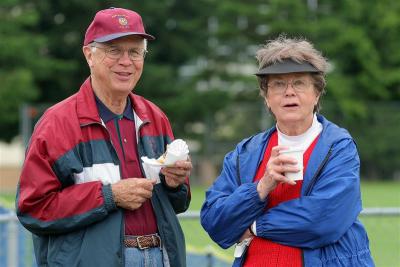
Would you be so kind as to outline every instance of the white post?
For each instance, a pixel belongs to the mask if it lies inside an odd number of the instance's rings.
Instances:
[[[8,244],[7,259],[8,263],[7,266],[10,267],[17,267],[18,265],[18,228],[17,221],[13,220],[10,220],[8,224],[8,235],[7,246]]]

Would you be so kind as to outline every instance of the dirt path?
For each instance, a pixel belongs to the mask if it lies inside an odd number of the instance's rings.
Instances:
[[[16,167],[10,166],[12,167],[5,166],[1,166],[0,169],[0,193],[3,192],[15,192],[21,170],[20,167]]]

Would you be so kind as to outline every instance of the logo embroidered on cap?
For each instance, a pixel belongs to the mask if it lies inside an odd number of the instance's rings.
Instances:
[[[128,22],[127,16],[123,15],[115,15],[111,17],[116,18],[118,19],[118,23],[124,28],[128,28],[129,27]]]

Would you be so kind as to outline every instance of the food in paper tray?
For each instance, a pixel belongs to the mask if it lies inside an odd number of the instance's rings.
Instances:
[[[186,160],[188,156],[189,152],[188,146],[184,140],[180,139],[175,140],[169,144],[167,146],[166,152],[156,159],[149,159],[146,157],[142,157],[142,161],[144,162],[152,165],[167,166],[173,165],[176,161],[182,160]]]
[[[188,146],[184,140],[180,139],[175,140],[169,144],[167,146],[166,152],[157,159],[158,162],[168,165],[171,165],[180,160],[186,160],[189,153],[189,151]]]
[[[157,160],[157,162],[162,163],[160,164],[164,164],[166,156],[166,153],[162,154]]]

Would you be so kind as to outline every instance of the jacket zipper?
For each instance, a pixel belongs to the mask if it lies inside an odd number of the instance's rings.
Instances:
[[[304,195],[307,196],[311,193],[312,189],[317,181],[319,175],[326,164],[332,153],[332,148],[330,148],[322,163],[320,165],[314,175]],[[305,263],[304,250],[301,250],[302,258],[302,267],[305,267]]]
[[[236,159],[236,163],[237,167],[236,171],[237,177],[237,181],[239,186],[243,183],[241,182],[240,167],[240,162],[239,158],[240,154],[238,152]],[[275,130],[270,130],[267,134],[267,142],[269,142],[271,136],[274,131]],[[257,167],[257,171],[262,161],[262,157]],[[265,150],[264,148],[262,152],[264,155],[267,145],[265,145]]]
[[[81,128],[84,127],[92,125],[99,125],[107,132],[109,140],[118,160],[118,161],[120,172],[121,175],[121,171],[120,166],[121,168],[120,160],[118,156],[117,152],[113,143],[111,139],[111,137],[110,133],[103,123],[97,122],[90,122],[92,123],[82,124],[80,126]],[[124,263],[125,261],[123,247],[124,249],[124,233],[125,225],[124,216],[122,216],[122,225],[121,234],[120,245],[121,243],[120,250],[122,260],[121,265],[122,266],[124,266]]]
[[[142,149],[141,147],[139,150],[138,148],[139,164],[140,168],[143,174],[145,174],[145,172],[143,168],[142,163],[140,159],[141,155],[142,157],[143,155],[144,154],[140,153]],[[137,135],[139,135],[139,133],[142,127],[147,124],[151,122],[147,121],[143,121],[143,123],[139,125],[138,129],[137,130]],[[135,137],[137,138],[137,146],[139,149],[139,136]],[[154,210],[154,207],[153,208]]]
[[[151,122],[147,120],[148,121],[143,121],[143,123],[139,125],[137,132],[137,140],[139,140],[140,135],[139,135],[141,128],[145,125],[149,124]],[[161,239],[161,247],[164,243],[163,240],[165,240],[163,231],[162,229],[158,227],[158,222],[157,224],[157,228],[159,232]],[[151,197],[150,202],[151,204],[154,212],[156,216],[156,221],[157,219],[157,215],[156,210],[154,207],[153,202]],[[142,163],[139,159],[139,165],[141,170],[144,175],[145,173],[145,172],[142,165]],[[144,150],[142,148],[137,150],[139,150],[139,157],[143,156],[142,155],[140,152]],[[137,145],[139,149],[139,141]],[[161,249],[163,249],[162,246]]]
[[[328,152],[323,161],[318,168],[313,177],[304,195],[307,196],[311,193],[312,189],[316,183],[318,179],[318,177],[322,170],[326,164],[332,153],[332,147],[331,147]]]

